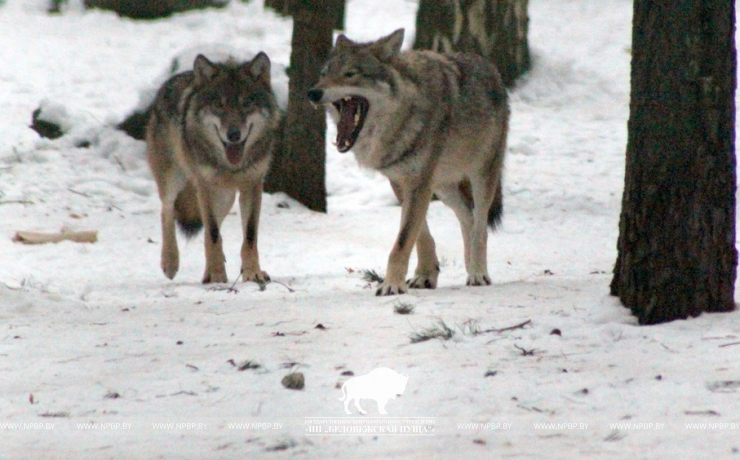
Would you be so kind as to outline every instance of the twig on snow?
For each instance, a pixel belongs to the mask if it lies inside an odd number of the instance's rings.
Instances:
[[[494,328],[481,331],[480,333],[492,333],[490,332],[500,333],[518,329],[522,329],[526,326],[530,324],[531,324],[531,320],[527,320],[523,322],[509,327],[507,327],[498,329]]]

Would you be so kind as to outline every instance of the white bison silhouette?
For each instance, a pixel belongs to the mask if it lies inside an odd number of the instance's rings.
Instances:
[[[408,379],[408,375],[404,374],[400,374],[389,368],[378,368],[365,375],[351,378],[346,381],[342,387],[342,396],[339,401],[344,401],[345,412],[350,415],[349,405],[350,401],[354,400],[354,405],[362,415],[368,413],[360,407],[360,399],[373,399],[377,401],[379,414],[387,414],[385,406],[390,398],[395,399],[397,395],[401,395],[405,390]]]

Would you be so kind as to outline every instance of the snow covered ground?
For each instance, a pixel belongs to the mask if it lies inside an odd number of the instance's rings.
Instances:
[[[443,265],[439,289],[377,299],[359,270],[383,270],[401,215],[385,179],[356,167],[353,157],[328,149],[329,214],[315,214],[280,195],[265,197],[260,235],[261,261],[274,280],[263,292],[254,284],[237,283],[235,292],[199,284],[204,262],[202,237],[181,245],[181,271],[173,282],[159,271],[159,200],[144,158],[144,145],[111,128],[139,105],[140,95],[159,83],[173,56],[197,46],[225,45],[251,54],[264,49],[277,65],[288,65],[291,21],[263,11],[259,0],[247,5],[235,0],[224,10],[182,14],[163,21],[137,22],[73,6],[60,16],[45,15],[42,0],[6,0],[0,8],[0,401],[0,458],[235,458],[244,456],[330,458],[740,458],[740,313],[710,315],[653,327],[641,327],[607,291],[616,248],[628,116],[631,4],[628,0],[531,0],[530,34],[535,67],[511,93],[513,115],[506,166],[504,226],[489,241],[489,269],[495,284],[484,288],[466,288],[462,244],[454,213],[436,201],[428,214]],[[368,416],[346,415],[337,384],[346,370],[361,375],[383,366],[409,376],[405,393],[387,404],[388,415],[380,418],[375,401],[362,400]],[[347,12],[347,35],[367,41],[406,26],[408,47],[412,39],[416,2],[408,0],[349,0]],[[17,230],[56,231],[62,228],[99,231],[99,242],[27,246],[10,241]],[[28,127],[32,111],[42,103],[70,128],[70,134],[55,141],[41,139]],[[233,280],[239,269],[240,220],[232,215],[223,228],[228,273]],[[410,337],[442,321],[456,333],[451,339],[411,343]],[[280,380],[292,370],[305,374],[304,390],[285,390]],[[394,305],[415,306],[412,315],[395,314]],[[247,359],[262,365],[257,369],[237,370]]]

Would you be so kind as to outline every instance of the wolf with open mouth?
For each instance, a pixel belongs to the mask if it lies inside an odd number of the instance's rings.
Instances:
[[[508,97],[497,69],[479,56],[464,54],[444,54],[427,51],[400,51],[405,31],[400,29],[389,35],[371,43],[356,43],[343,35],[339,36],[316,86],[307,93],[311,103],[325,105],[337,125],[336,148],[342,153],[352,150],[360,166],[377,170],[386,176],[402,206],[401,227],[388,260],[386,276],[376,292],[377,295],[402,294],[410,288],[436,288],[439,270],[434,241],[427,226],[426,213],[433,193],[455,212],[462,229],[468,285],[491,285],[487,267],[487,227],[495,228],[502,214],[502,173],[509,121]],[[413,277],[406,282],[410,253],[415,244],[417,248],[418,264]]]
[[[206,266],[202,281],[208,283],[227,282],[220,226],[232,207],[238,192],[244,238],[241,251],[243,281],[267,282],[270,278],[260,267],[257,244],[263,181],[269,166],[281,116],[270,82],[270,61],[266,53],[259,53],[251,61],[242,63],[234,61],[214,63],[201,54],[195,59],[193,69],[173,76],[160,89],[152,108],[146,136],[148,161],[156,182],[162,203],[161,217],[162,235],[161,269],[172,280],[179,268],[179,255],[175,231],[175,222],[190,237],[206,226],[205,244]]]

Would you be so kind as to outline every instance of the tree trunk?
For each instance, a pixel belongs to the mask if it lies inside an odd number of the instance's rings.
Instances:
[[[735,243],[735,191],[736,187],[735,124],[736,54],[734,40],[735,0],[675,0],[668,2],[635,0],[633,21],[631,91],[625,185],[619,229],[618,254],[611,290],[638,317],[641,324],[653,324],[698,315],[702,312],[733,311],[737,258]]]
[[[440,52],[473,52],[491,60],[499,70],[505,85],[511,86],[517,78],[529,70],[531,63],[527,37],[528,27],[528,0],[420,0],[417,16],[415,49],[429,49]]]
[[[210,7],[224,7],[229,2],[226,0],[84,0],[84,4],[86,8],[96,8],[114,11],[119,15],[136,19],[153,19],[166,17],[174,13],[195,9],[200,9]]]
[[[290,0],[264,0],[264,7],[267,8],[272,9],[279,14],[286,16],[290,16]]]
[[[322,6],[321,10],[330,17],[326,19],[333,24],[334,29],[339,30],[344,29],[345,5],[345,0],[326,0],[320,4],[317,4],[317,7]],[[290,16],[292,13],[292,5],[296,0],[264,0],[264,7],[272,9],[284,16]]]
[[[289,74],[289,99],[282,146],[276,153],[264,188],[269,192],[282,191],[315,211],[326,212],[325,162],[326,150],[326,116],[323,110],[316,110],[310,103],[306,95],[309,89],[316,83],[321,67],[327,59],[332,45],[332,26],[331,17],[326,15],[319,6],[326,3],[320,0],[291,0],[291,13],[294,19]]]

